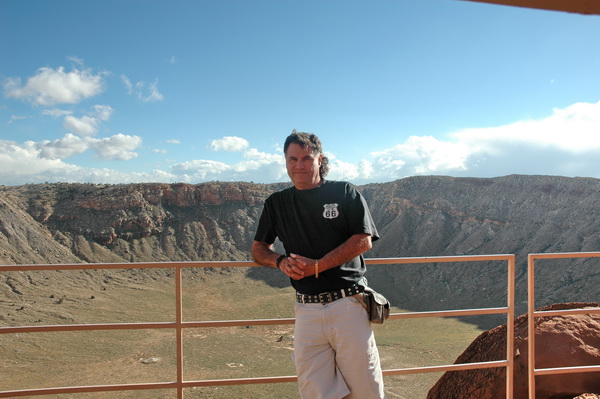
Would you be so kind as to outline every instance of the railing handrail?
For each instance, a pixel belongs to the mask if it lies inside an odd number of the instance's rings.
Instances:
[[[38,264],[0,266],[0,272],[7,271],[80,270],[125,269],[149,269],[154,268],[175,269],[176,310],[175,308],[175,322],[106,323],[98,324],[77,324],[0,327],[0,334],[13,333],[60,331],[135,329],[176,329],[177,361],[177,381],[172,382],[79,386],[0,391],[0,398],[7,397],[89,392],[118,391],[150,389],[177,389],[178,398],[183,398],[183,389],[203,386],[255,384],[293,382],[297,380],[295,376],[284,376],[213,380],[185,381],[183,377],[183,329],[190,328],[293,324],[294,318],[214,321],[183,321],[182,306],[182,269],[204,267],[255,267],[260,266],[253,261],[187,261],[179,262],[166,262],[112,263],[37,265]],[[452,317],[491,314],[507,314],[507,344],[506,359],[498,361],[383,370],[384,375],[398,375],[502,367],[506,368],[506,397],[512,399],[513,393],[514,311],[514,293],[515,255],[496,255],[443,256],[429,257],[373,258],[366,259],[367,264],[410,264],[491,261],[507,261],[507,307],[397,313],[390,314],[390,319],[400,319],[434,317]]]
[[[528,295],[528,310],[527,314],[528,330],[528,393],[529,399],[535,399],[535,391],[536,387],[535,378],[536,376],[600,371],[600,365],[579,366],[550,368],[536,368],[535,363],[536,356],[535,339],[535,318],[542,317],[582,314],[600,313],[600,308],[593,307],[580,309],[566,309],[547,311],[535,311],[535,260],[548,259],[566,259],[589,258],[600,257],[600,252],[566,252],[564,253],[533,253],[528,255],[528,287],[527,291]]]

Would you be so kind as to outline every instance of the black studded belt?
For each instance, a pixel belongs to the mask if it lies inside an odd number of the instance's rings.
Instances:
[[[308,304],[313,303],[317,303],[326,304],[337,300],[346,297],[356,295],[364,291],[364,287],[355,284],[355,285],[340,290],[311,295],[307,294],[296,293],[296,302]]]

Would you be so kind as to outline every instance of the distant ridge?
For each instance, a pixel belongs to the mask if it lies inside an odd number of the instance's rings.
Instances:
[[[210,182],[195,185],[183,184],[139,184],[117,185],[69,184],[64,183],[0,187],[0,264],[167,261],[172,260],[249,260],[249,250],[264,198],[288,184],[270,184]],[[600,251],[600,179],[512,175],[498,178],[458,178],[439,176],[411,177],[387,183],[359,186],[368,202],[381,236],[367,257],[441,256],[509,253],[517,255],[517,300],[519,313],[525,311],[526,257],[527,253]],[[369,281],[400,307],[417,310],[504,305],[505,267],[498,265],[443,265],[373,266],[369,272]],[[567,261],[554,262],[540,268],[536,282],[539,306],[556,302],[595,301],[600,297],[600,269],[594,259],[575,263]],[[263,279],[279,286],[288,283],[271,270],[254,268],[247,271],[249,277]]]

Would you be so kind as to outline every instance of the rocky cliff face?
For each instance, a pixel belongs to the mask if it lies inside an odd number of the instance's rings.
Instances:
[[[264,198],[273,190],[272,186],[238,183],[212,183],[193,186],[185,184],[86,185],[78,184],[56,184],[3,187],[0,192],[0,261],[6,264],[84,262],[124,262],[183,260],[219,260],[248,259],[248,251],[255,222],[260,212]]]
[[[600,251],[600,213],[597,206],[600,196],[600,180],[587,178],[568,178],[548,176],[514,176],[486,179],[439,177],[413,177],[385,184],[364,186],[362,190],[367,198],[382,237],[369,254],[370,257],[407,256],[411,257],[492,254],[513,254],[517,255],[516,286],[517,314],[526,312],[527,255],[531,253]],[[423,310],[446,309],[458,307],[505,306],[506,263],[499,262],[487,263],[480,262],[467,264],[439,264],[373,267],[370,280],[377,286],[385,286],[391,280],[394,288],[388,292],[395,302],[410,309]],[[536,263],[536,307],[561,302],[596,301],[600,296],[600,270],[597,258],[579,261],[553,260]]]
[[[0,188],[0,264],[167,261],[172,260],[249,260],[249,250],[263,201],[273,191],[283,188],[286,184],[264,185],[249,183],[205,183],[196,185],[176,184],[95,185],[89,184],[47,184]],[[600,190],[600,180],[543,176],[511,176],[489,179],[458,178],[429,176],[408,178],[384,184],[373,184],[360,187],[369,204],[381,236],[366,257],[426,256],[513,253],[518,257],[517,294],[520,310],[524,312],[526,254],[541,252],[600,251],[600,213],[597,208]],[[371,268],[369,278],[373,286],[390,298],[394,305],[413,310],[428,310],[464,307],[504,306],[506,269],[502,263],[440,264],[393,266],[378,265]],[[579,262],[553,261],[539,268],[538,289],[539,306],[556,302],[595,301],[600,296],[599,269],[594,259]],[[253,278],[272,278],[270,269],[248,271]],[[281,284],[276,278],[272,283]]]

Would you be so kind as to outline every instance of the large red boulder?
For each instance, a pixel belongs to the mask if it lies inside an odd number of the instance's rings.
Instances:
[[[536,368],[548,368],[577,366],[600,365],[600,313],[590,314],[544,317],[536,318],[535,324],[536,338]],[[446,372],[430,390],[426,399],[506,399],[506,368],[487,369]],[[536,399],[570,399],[586,393],[600,394],[600,372],[589,372],[574,374],[560,374],[536,377]],[[506,359],[506,324],[480,334],[457,359],[455,363],[485,362]],[[527,357],[528,353],[527,324],[527,315],[522,315],[515,320],[514,388],[514,399],[528,399],[528,376]],[[538,310],[552,310],[600,307],[599,303],[568,303],[548,306]],[[586,396],[592,398],[596,396]]]

